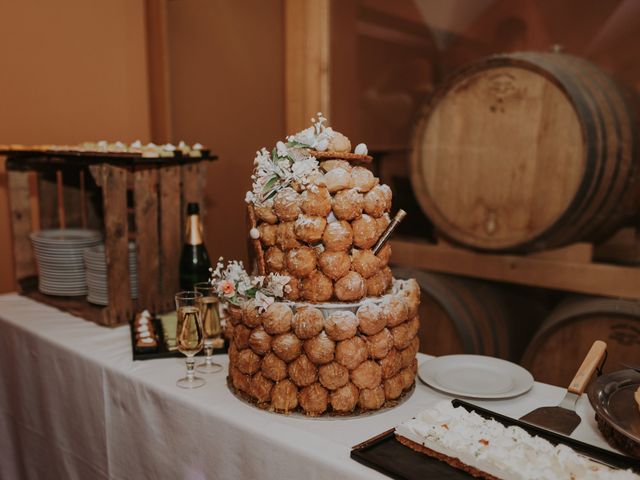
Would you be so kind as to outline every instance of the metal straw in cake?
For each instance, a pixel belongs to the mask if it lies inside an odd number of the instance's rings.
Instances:
[[[390,237],[393,232],[401,221],[406,217],[406,212],[400,208],[396,214],[392,221],[381,235],[378,241],[372,250],[373,254],[377,254],[386,243]]]

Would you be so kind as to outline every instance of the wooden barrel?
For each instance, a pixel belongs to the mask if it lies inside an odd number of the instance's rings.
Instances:
[[[442,355],[462,353],[488,355],[518,362],[526,346],[547,312],[538,301],[519,294],[515,288],[488,282],[406,268],[396,268],[393,274],[398,278],[415,278],[421,287],[422,293],[420,311],[421,324],[419,334],[421,343],[420,350],[431,355]]]
[[[490,57],[459,71],[441,86],[427,105],[414,134],[411,167],[412,184],[421,207],[443,237],[473,249],[495,251],[532,251],[558,247],[577,241],[598,241],[604,239],[635,214],[637,209],[636,178],[638,167],[638,139],[635,104],[631,97],[600,69],[587,61],[565,54],[531,52]]]
[[[527,348],[522,360],[523,365],[528,368],[537,380],[564,387],[568,385],[584,357],[595,340],[599,339],[606,342],[608,354],[604,370],[606,372],[623,369],[622,363],[640,365],[640,301],[636,301],[591,297],[573,297],[556,307],[542,325]]]

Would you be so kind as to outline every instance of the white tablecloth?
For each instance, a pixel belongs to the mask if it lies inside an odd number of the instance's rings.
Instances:
[[[132,362],[128,327],[104,328],[15,294],[0,295],[0,479],[161,479],[250,478],[273,479],[364,479],[387,478],[349,458],[350,447],[392,427],[446,397],[419,383],[411,397],[396,409],[355,419],[310,419],[272,414],[254,408],[236,399],[225,386],[227,357],[217,356],[226,371],[205,376],[208,384],[197,390],[184,390],[175,386],[175,380],[184,374],[184,361],[179,358]],[[529,393],[514,399],[480,402],[476,404],[517,418],[539,405],[559,403],[564,393],[562,389],[537,383]],[[581,398],[577,408],[583,420],[573,437],[607,448],[597,431],[587,399]],[[420,363],[428,357],[421,355]]]

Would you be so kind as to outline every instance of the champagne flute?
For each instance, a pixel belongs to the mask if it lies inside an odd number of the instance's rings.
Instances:
[[[197,365],[196,370],[200,373],[215,373],[223,369],[221,365],[213,361],[213,352],[215,343],[221,336],[222,331],[220,321],[219,300],[215,293],[214,287],[208,282],[199,282],[194,285],[194,289],[203,295],[201,302],[201,315],[203,327],[204,339],[205,361]]]
[[[205,384],[205,380],[194,375],[194,367],[195,361],[194,357],[203,347],[203,331],[201,317],[201,309],[202,293],[194,291],[184,291],[176,294],[175,299],[177,314],[177,325],[176,338],[178,350],[182,353],[187,356],[186,361],[187,373],[185,377],[179,379],[176,383],[179,387],[190,389],[201,387]]]

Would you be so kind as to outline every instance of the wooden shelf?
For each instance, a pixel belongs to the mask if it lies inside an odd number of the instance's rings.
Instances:
[[[414,268],[519,284],[588,294],[635,299],[640,299],[640,267],[625,266],[591,262],[586,255],[575,255],[583,246],[566,249],[567,254],[554,256],[553,250],[543,254],[523,256],[510,254],[498,254],[480,253],[447,245],[429,243],[417,240],[398,239],[391,242],[393,251],[393,263],[398,266]]]

